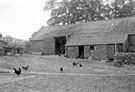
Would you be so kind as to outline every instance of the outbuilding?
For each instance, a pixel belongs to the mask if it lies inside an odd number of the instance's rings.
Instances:
[[[93,59],[102,60],[112,58],[113,56],[119,52],[134,52],[135,50],[135,17],[130,17],[132,18],[124,18],[108,20],[101,21],[91,22],[80,23],[62,26],[56,26],[42,27],[38,32],[34,33],[30,40],[31,42],[31,51],[32,53],[37,52],[39,52],[43,54],[65,54],[69,57],[75,58],[77,57],[84,58],[88,58],[90,55]]]

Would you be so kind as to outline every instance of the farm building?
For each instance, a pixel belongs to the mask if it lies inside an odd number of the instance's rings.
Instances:
[[[92,22],[80,23],[68,25],[60,26],[56,26],[42,27],[39,31],[34,33],[30,39],[31,43],[31,52],[34,53],[53,54],[65,54],[70,57],[75,57],[88,58],[89,56],[93,57],[93,59],[103,60],[104,59],[108,59],[114,56],[116,53],[121,52],[134,52],[135,50],[135,17],[130,17],[132,18],[125,18],[109,20],[100,21]]]
[[[55,26],[43,27],[37,32],[33,33],[32,37],[30,39],[30,44],[31,42],[30,49],[31,53],[34,54],[42,54],[40,53],[49,55],[52,54],[64,54],[65,52],[64,48],[67,40],[69,39],[69,36],[74,35],[72,34],[77,33],[76,31],[72,31],[72,29],[73,29],[79,25],[72,26],[74,25],[69,25],[65,26]]]
[[[6,45],[6,42],[3,41],[3,37],[1,33],[0,34],[0,49],[1,51],[2,47]]]

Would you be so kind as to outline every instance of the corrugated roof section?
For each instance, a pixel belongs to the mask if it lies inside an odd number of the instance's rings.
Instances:
[[[127,35],[126,34],[120,35],[115,35],[101,34],[89,34],[85,35],[79,35],[71,37],[67,42],[66,45],[67,46],[82,45],[89,45],[104,44],[111,44],[118,43],[122,43],[127,39]]]

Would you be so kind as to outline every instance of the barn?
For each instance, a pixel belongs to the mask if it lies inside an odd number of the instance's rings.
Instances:
[[[42,27],[38,32],[34,33],[32,37],[30,38],[31,44],[31,51],[32,53],[37,52],[39,52],[43,54],[65,54],[68,56],[73,58],[77,57],[84,58],[88,58],[90,55],[93,59],[102,60],[112,58],[113,56],[119,52],[134,52],[135,42],[135,17],[130,17],[132,18],[124,18],[108,20],[101,21],[80,23],[63,26],[56,26]]]
[[[59,26],[54,26],[44,27],[44,26],[37,32],[33,33],[31,38],[30,39],[30,52],[33,54],[42,54],[46,55],[59,54],[65,54],[65,45],[67,41],[72,34],[76,33],[76,31],[72,31],[71,29],[73,29],[79,25],[77,24],[75,25]]]

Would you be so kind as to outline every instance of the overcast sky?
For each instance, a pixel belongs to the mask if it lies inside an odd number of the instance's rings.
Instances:
[[[43,6],[44,8],[45,2],[47,0],[0,0],[0,31],[3,35],[4,36],[9,35],[15,38],[24,39],[24,40],[28,40],[35,31],[37,31],[43,26],[47,25],[46,22],[49,18],[50,14],[51,13],[43,11]]]

